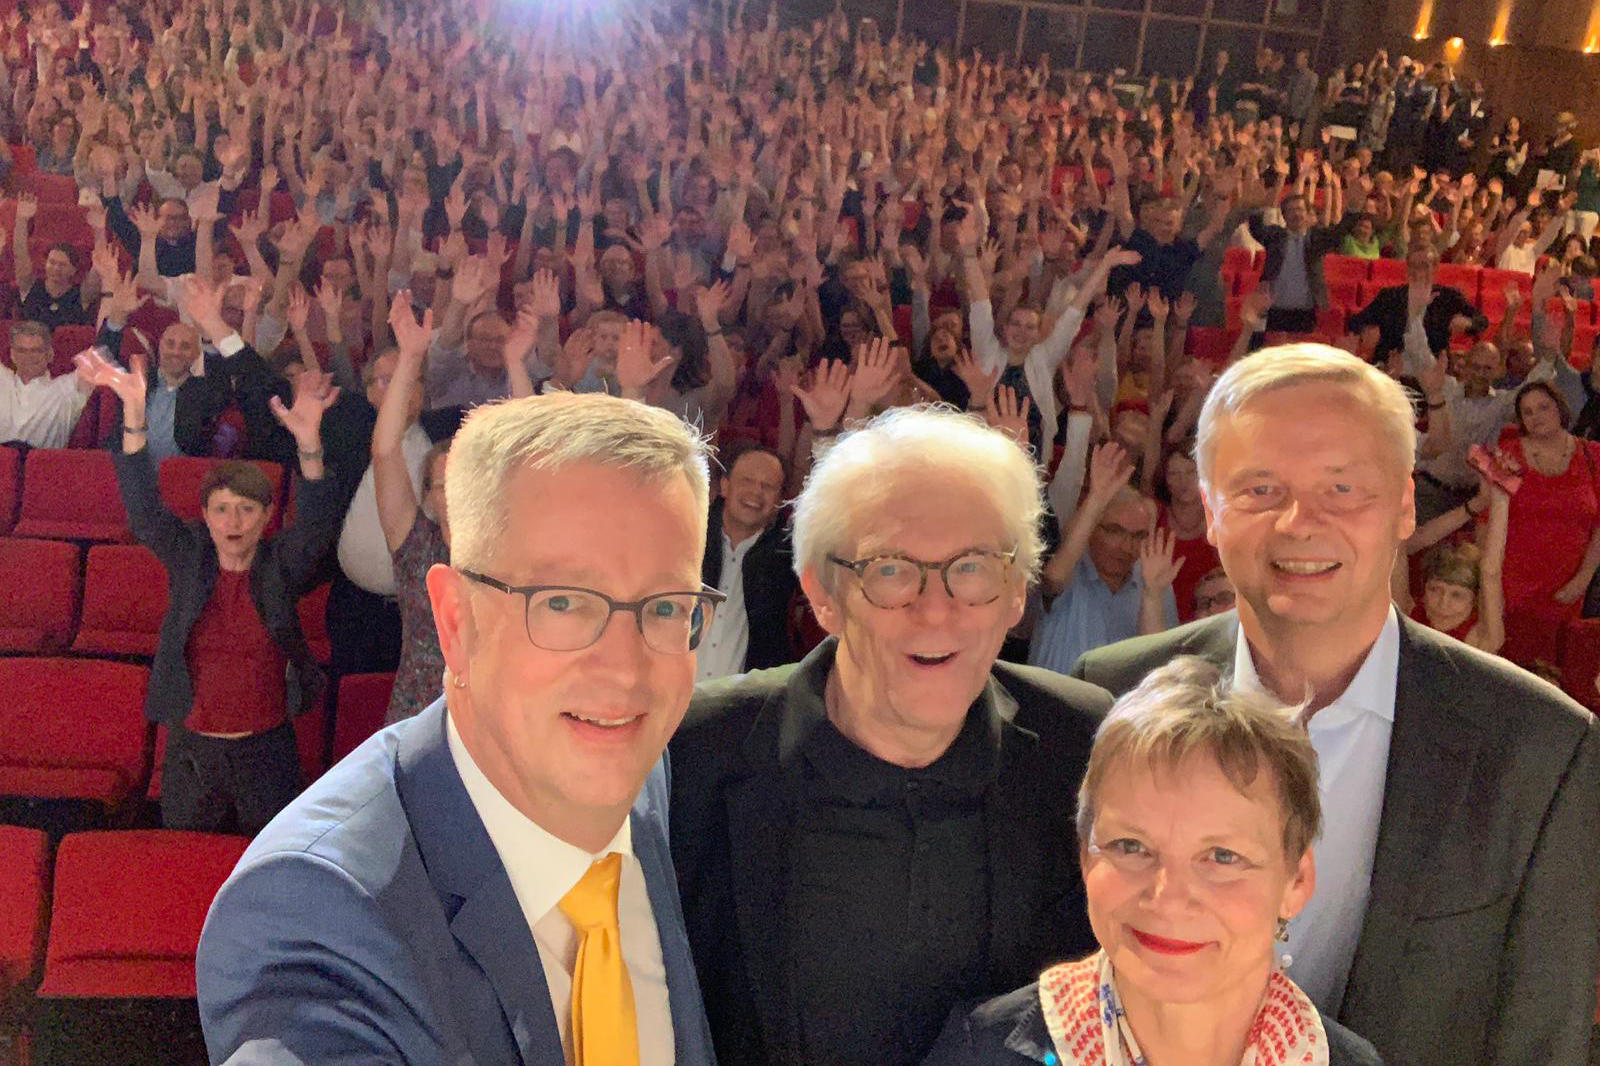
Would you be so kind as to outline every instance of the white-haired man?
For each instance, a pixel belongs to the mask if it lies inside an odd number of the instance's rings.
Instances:
[[[1412,407],[1397,382],[1348,354],[1320,345],[1289,345],[1263,351],[1231,367],[1216,383],[1201,413],[1196,454],[1211,538],[1237,591],[1237,611],[1090,652],[1075,672],[1120,694],[1177,654],[1199,654],[1291,702],[1310,698],[1307,726],[1319,755],[1326,830],[1317,847],[1319,890],[1287,933],[1292,976],[1322,1010],[1372,1042],[1390,1066],[1586,1064],[1600,931],[1600,836],[1600,731],[1585,710],[1528,674],[1397,615],[1389,596],[1390,564],[1415,524],[1411,469],[1416,446]]]
[[[453,534],[450,566],[435,566],[427,581],[445,662],[444,697],[416,717],[379,733],[316,783],[257,837],[213,904],[197,954],[197,984],[208,1049],[217,1063],[456,1062],[589,1066],[712,1063],[711,1043],[674,889],[666,831],[667,782],[661,753],[687,707],[695,677],[694,651],[720,595],[699,590],[708,496],[708,461],[694,433],[666,412],[606,397],[563,394],[479,407],[455,439],[445,487]]]
[[[673,746],[672,844],[690,937],[721,1062],[906,1066],[922,1061],[954,1005],[1028,982],[1046,962],[1093,946],[1082,902],[1071,794],[1109,700],[1104,692],[1058,674],[995,662],[1008,630],[1017,623],[1039,562],[1041,494],[1035,467],[1010,437],[954,412],[899,408],[844,436],[816,463],[794,508],[794,568],[829,638],[800,664],[703,685]]]

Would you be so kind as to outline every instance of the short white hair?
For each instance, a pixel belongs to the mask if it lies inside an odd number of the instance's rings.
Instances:
[[[452,444],[445,480],[446,503],[452,531],[450,554],[453,566],[482,570],[492,565],[508,522],[507,482],[520,468],[551,470],[582,462],[632,471],[645,481],[664,482],[675,476],[686,477],[701,513],[706,511],[709,495],[709,464],[706,444],[687,424],[666,410],[601,394],[554,393],[479,406],[468,415]]]
[[[1043,506],[1039,471],[1023,448],[1005,434],[949,407],[923,405],[891,409],[843,436],[816,461],[794,506],[792,545],[795,572],[802,575],[810,567],[831,591],[834,587],[826,556],[852,550],[849,546],[861,533],[859,518],[908,474],[929,473],[972,484],[987,494],[1006,526],[1006,537],[1017,552],[1015,567],[1031,581],[1037,572],[1043,548],[1039,527]]]
[[[1301,342],[1265,348],[1232,364],[1213,385],[1202,408],[1197,425],[1195,457],[1200,482],[1209,495],[1216,438],[1222,421],[1238,413],[1257,397],[1270,391],[1300,385],[1325,383],[1338,385],[1372,413],[1373,430],[1390,440],[1399,469],[1408,477],[1414,465],[1417,443],[1414,407],[1403,386],[1378,368],[1338,348],[1318,343]]]

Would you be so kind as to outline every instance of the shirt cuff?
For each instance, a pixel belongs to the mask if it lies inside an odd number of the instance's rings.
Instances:
[[[235,355],[246,347],[244,341],[237,332],[233,332],[219,341],[216,346],[218,352],[222,357],[227,358]]]

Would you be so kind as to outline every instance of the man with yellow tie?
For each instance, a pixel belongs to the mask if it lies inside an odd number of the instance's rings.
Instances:
[[[667,838],[665,745],[683,717],[694,684],[696,648],[721,596],[701,587],[709,473],[703,445],[683,422],[659,409],[598,395],[555,394],[478,408],[454,440],[446,475],[446,504],[452,530],[450,562],[429,572],[428,587],[445,662],[442,698],[417,717],[382,731],[321,778],[256,838],[211,907],[197,957],[198,993],[208,1047],[213,1063],[525,1064],[531,1066],[712,1066],[714,1059],[671,867]]]

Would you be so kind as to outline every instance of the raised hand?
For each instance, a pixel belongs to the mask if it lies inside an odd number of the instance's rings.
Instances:
[[[562,346],[561,352],[553,369],[555,379],[565,385],[572,386],[583,380],[588,371],[594,355],[594,333],[586,328],[579,328],[572,332]]]
[[[995,391],[988,407],[984,412],[984,419],[991,427],[1001,431],[1026,448],[1029,441],[1029,416],[1031,412],[1031,399],[1025,396],[1019,401],[1016,391],[1009,386],[999,386]]]
[[[649,385],[660,377],[675,362],[669,357],[655,358],[654,347],[657,331],[650,323],[637,320],[631,320],[624,325],[618,348],[616,377],[624,396],[635,394],[632,398],[638,398]]]
[[[102,305],[109,321],[120,323],[125,323],[128,317],[141,305],[142,300],[133,274],[123,275],[117,272],[114,259],[108,281],[106,275],[102,273]]]
[[[543,319],[554,319],[559,317],[561,310],[561,301],[559,283],[553,271],[546,269],[537,272],[531,280],[529,309]]]
[[[161,223],[155,212],[147,206],[138,206],[128,213],[130,219],[134,224],[143,240],[154,240],[161,229]]]
[[[889,338],[878,336],[856,347],[854,363],[855,369],[852,380],[849,406],[858,417],[864,417],[890,394],[900,375],[900,369],[892,354]]]
[[[1175,557],[1176,537],[1170,530],[1156,529],[1140,547],[1139,560],[1146,595],[1156,595],[1170,587],[1186,561]]]
[[[131,356],[129,369],[125,369],[101,355],[99,350],[91,348],[74,356],[77,378],[93,387],[108,387],[123,403],[125,423],[142,423],[145,409],[147,385],[145,357],[137,352]]]
[[[1120,489],[1128,484],[1134,471],[1134,463],[1120,444],[1110,441],[1095,449],[1091,457],[1089,472],[1089,495],[1102,505],[1106,504]]]
[[[330,281],[324,280],[319,283],[315,296],[317,302],[321,307],[325,317],[330,323],[337,322],[342,311],[345,295],[337,285]]]
[[[400,363],[420,365],[432,342],[435,331],[432,308],[426,310],[420,322],[415,315],[410,289],[399,291],[391,303],[388,320],[397,347]]]
[[[954,360],[953,369],[969,391],[969,404],[979,406],[993,393],[1004,368],[998,366],[993,373],[984,371],[971,351],[965,348],[958,348]]]
[[[287,309],[287,321],[292,331],[296,333],[303,333],[307,328],[311,301],[301,284],[297,283],[291,286],[288,296]]]
[[[792,393],[801,401],[813,430],[818,433],[833,431],[842,418],[851,392],[851,370],[843,361],[825,360],[814,370],[810,388],[803,388],[796,382],[790,386]]]
[[[208,280],[194,274],[182,276],[175,287],[178,309],[199,327],[213,342],[230,332],[222,316],[222,291]]]
[[[306,369],[295,378],[293,404],[287,407],[276,394],[270,398],[269,405],[276,419],[294,438],[300,450],[309,453],[320,452],[320,425],[324,413],[338,398],[340,389],[332,384],[331,374]]]
[[[697,310],[702,323],[708,332],[713,332],[720,327],[720,314],[724,307],[730,294],[730,285],[725,281],[720,280],[707,287],[698,288],[697,297]]]
[[[16,218],[19,225],[25,220],[33,219],[37,215],[38,203],[36,195],[26,191],[19,194],[17,199]]]

